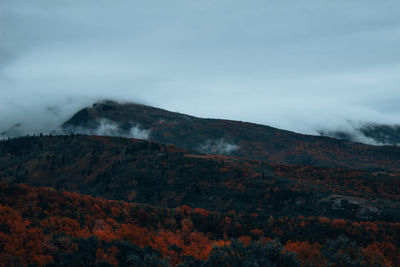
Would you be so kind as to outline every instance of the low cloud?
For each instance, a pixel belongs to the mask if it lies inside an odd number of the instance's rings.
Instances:
[[[352,129],[350,130],[343,131],[329,132],[321,131],[320,133],[321,135],[335,138],[344,139],[353,142],[363,143],[365,144],[378,146],[383,145],[388,145],[388,143],[384,143],[377,140],[373,138],[365,136],[366,135],[357,129]]]
[[[150,130],[142,129],[139,124],[132,123],[132,126],[128,129],[121,127],[121,125],[113,121],[104,118],[96,121],[95,123],[96,127],[79,127],[69,126],[63,129],[58,130],[59,133],[67,133],[65,134],[75,133],[91,135],[110,136],[115,136],[122,137],[149,140]]]
[[[3,139],[16,137],[24,135],[21,124],[17,123],[8,129],[0,133],[0,139]]]
[[[355,142],[378,146],[387,145],[400,146],[400,126],[380,124],[374,124],[364,123],[366,124],[351,122],[347,122],[347,124],[332,130],[320,130],[319,133],[320,135],[343,139],[350,141]]]
[[[148,130],[142,129],[138,126],[135,126],[131,128],[129,134],[130,132],[129,137],[133,138],[142,139],[148,140],[149,139],[150,131]]]
[[[223,154],[228,155],[237,150],[238,149],[238,145],[228,142],[223,138],[219,139],[209,139],[207,140],[203,143],[198,146],[198,150],[203,153],[212,154]]]
[[[351,137],[353,137],[353,141],[355,142],[367,144],[378,146],[379,145],[389,145],[386,143],[382,143],[378,141],[377,140],[366,136],[362,133],[358,131],[356,131],[354,135]]]

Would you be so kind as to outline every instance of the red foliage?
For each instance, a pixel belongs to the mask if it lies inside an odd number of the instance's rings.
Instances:
[[[321,256],[319,251],[321,247],[321,245],[317,243],[311,244],[307,241],[303,242],[296,241],[292,242],[293,241],[288,241],[285,246],[286,249],[290,251],[294,252],[298,255],[298,259],[302,262],[302,266],[326,266],[325,259]]]
[[[325,217],[284,216],[259,220],[260,216],[238,213],[233,210],[223,214],[198,208],[192,209],[188,206],[183,206],[176,209],[161,209],[146,205],[109,200],[66,192],[59,192],[45,188],[36,188],[23,185],[11,185],[0,183],[0,229],[0,263],[9,266],[13,265],[13,259],[18,259],[23,264],[36,263],[42,266],[52,261],[53,253],[60,248],[67,253],[77,253],[78,248],[71,238],[87,238],[94,236],[108,244],[117,240],[129,242],[143,248],[149,246],[159,251],[163,257],[170,257],[172,264],[179,264],[185,255],[190,255],[199,260],[204,260],[208,258],[213,246],[224,246],[230,243],[230,238],[238,238],[247,247],[253,239],[265,244],[273,237],[284,237],[294,232],[304,241],[287,241],[285,248],[296,253],[303,266],[324,266],[324,259],[321,255],[319,243],[307,241],[311,232],[313,238],[319,238],[331,232],[333,240],[338,233],[363,240],[363,260],[365,264],[379,263],[389,266],[400,266],[400,251],[395,244],[399,238],[400,223],[362,221],[358,222],[342,219],[329,219]],[[117,266],[118,248],[112,245],[103,247],[99,245],[96,249],[97,260],[105,260]]]

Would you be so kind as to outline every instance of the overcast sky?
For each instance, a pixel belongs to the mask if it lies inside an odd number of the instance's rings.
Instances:
[[[255,122],[306,133],[315,133],[315,129],[345,127],[348,121],[361,122],[400,123],[400,0],[375,1],[327,0],[282,1],[252,0],[241,1],[227,0],[145,0],[0,0],[0,131],[20,121],[35,130],[54,127],[81,107],[102,98],[139,102],[197,116],[223,118]]]

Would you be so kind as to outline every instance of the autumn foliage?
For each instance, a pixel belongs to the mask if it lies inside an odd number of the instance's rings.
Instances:
[[[225,247],[221,251],[228,256],[231,250],[252,250],[263,249],[258,245],[274,247],[284,257],[291,257],[286,251],[294,252],[293,265],[297,259],[302,266],[326,266],[330,262],[338,260],[337,256],[327,255],[328,246],[346,246],[344,253],[358,253],[354,258],[369,267],[378,262],[382,266],[398,266],[400,252],[397,244],[400,237],[400,223],[338,221],[304,216],[269,219],[261,216],[238,214],[231,212],[224,214],[183,206],[176,209],[163,209],[141,204],[115,201],[46,188],[29,187],[23,184],[11,185],[0,182],[0,261],[9,266],[33,263],[43,266],[59,262],[66,262],[70,255],[75,255],[71,260],[85,261],[89,263],[106,262],[114,266],[128,264],[129,255],[144,261],[150,257],[158,264],[166,260],[171,265],[200,263],[218,259],[216,247]],[[354,241],[346,240],[334,241],[338,235],[348,236]],[[275,239],[277,243],[273,246],[269,243]],[[285,246],[280,245],[278,240],[285,242]]]
[[[189,152],[172,145],[166,145],[140,140],[108,137],[71,135],[66,136],[23,137],[0,142],[0,264],[6,266],[25,266],[30,264],[42,266],[268,266],[347,266],[400,266],[400,231],[399,174],[391,171],[357,170],[299,165],[282,165],[219,155],[206,155],[193,151]]]

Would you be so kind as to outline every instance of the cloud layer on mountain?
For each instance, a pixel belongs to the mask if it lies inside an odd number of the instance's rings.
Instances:
[[[167,1],[89,0],[85,1],[15,0],[1,0],[0,6],[0,132],[20,123],[29,131],[49,131],[60,124],[80,108],[97,100],[106,98],[139,102],[198,116],[250,121],[305,133],[316,134],[321,128],[329,130],[350,127],[356,122],[400,123],[400,75],[400,18],[398,14],[400,2],[392,0],[383,2],[342,0],[323,3],[315,0],[282,2],[254,0],[246,1]]]

